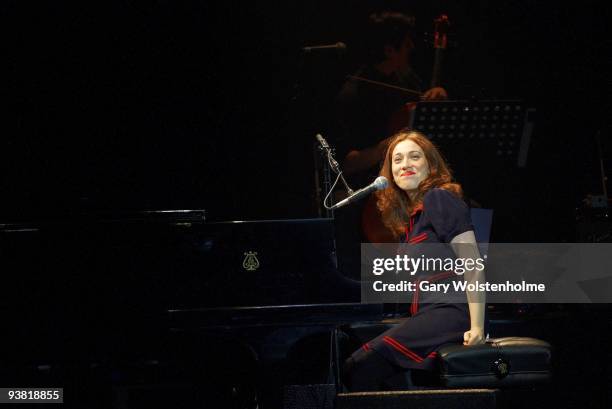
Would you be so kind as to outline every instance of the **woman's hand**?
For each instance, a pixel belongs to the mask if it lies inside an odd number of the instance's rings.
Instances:
[[[485,342],[484,329],[482,328],[472,328],[464,333],[464,345],[476,345],[481,344]]]

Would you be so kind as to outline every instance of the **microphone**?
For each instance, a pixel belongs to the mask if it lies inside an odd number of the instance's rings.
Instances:
[[[388,186],[388,180],[383,176],[378,176],[370,185],[355,192],[354,194],[332,206],[331,209],[336,209],[344,206],[361,199],[367,196],[374,191],[378,190],[382,190]]]
[[[319,142],[322,148],[327,149],[331,148],[330,147],[326,140],[324,138],[321,134],[316,134],[316,138]]]
[[[325,45],[307,46],[302,48],[302,51],[308,53],[315,51],[326,50],[337,50],[338,52],[342,52],[346,50],[347,47],[345,43],[341,42],[336,42],[338,43]]]

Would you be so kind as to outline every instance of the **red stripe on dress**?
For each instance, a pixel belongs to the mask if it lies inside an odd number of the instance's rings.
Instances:
[[[405,242],[409,242],[409,236],[412,231],[414,227],[414,217],[418,211],[422,211],[423,207],[422,203],[419,203],[411,212],[409,216],[409,225],[406,226],[406,238]]]
[[[411,315],[415,315],[418,310],[419,290],[419,285],[421,280],[417,280],[415,283],[415,294],[414,292],[411,308]]]
[[[424,232],[421,234],[416,236],[409,240],[409,243],[412,244],[418,243],[423,241],[427,239],[428,237],[427,233],[425,232]]]
[[[417,212],[422,211],[423,211],[424,208],[422,203],[419,203],[412,211],[410,215],[411,216],[417,215],[416,214]]]
[[[369,351],[370,349],[369,345],[366,343],[362,345],[362,347],[364,350],[365,351]]]
[[[423,358],[422,358],[412,351],[405,347],[394,339],[386,337],[388,339],[384,339],[384,343],[385,342],[390,345],[404,355],[413,360],[419,363],[423,361]]]
[[[419,289],[418,287],[419,283],[419,279],[418,279],[414,282],[415,284],[415,292],[413,295],[409,311],[410,311],[411,315],[414,315],[416,312],[416,300],[418,300],[418,295]]]
[[[415,282],[416,288],[410,308],[411,315],[415,315],[418,310],[419,290],[419,284],[421,280],[420,279]],[[433,276],[427,279],[427,281],[431,282],[440,280],[449,277],[453,276],[455,274],[452,272],[444,272]]]
[[[427,234],[426,232],[422,232],[422,233],[416,236],[415,236],[409,240],[414,240],[423,236],[426,236]]]
[[[392,338],[387,336],[386,336],[382,338],[384,342],[390,345],[404,355],[413,360],[419,363],[423,362],[423,358],[422,358],[414,352],[410,350]]]
[[[420,280],[416,280],[416,286],[415,293],[413,296],[412,305],[411,303],[410,311],[411,315],[415,315],[418,310],[419,289],[418,286]],[[427,233],[425,232],[424,232],[417,236],[416,236],[409,241],[410,244],[415,244],[423,241],[427,239],[428,237]]]

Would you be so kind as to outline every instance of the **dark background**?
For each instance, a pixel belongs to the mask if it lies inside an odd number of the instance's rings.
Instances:
[[[415,13],[420,38],[414,64],[425,79],[433,58],[425,33],[431,31],[433,17],[444,11],[452,23],[446,71],[448,88],[453,98],[521,98],[538,113],[527,169],[507,169],[500,179],[475,189],[474,199],[496,210],[494,241],[573,241],[576,208],[587,193],[600,194],[601,186],[594,137],[600,130],[606,157],[609,132],[609,38],[605,30],[611,10],[605,1],[574,2],[564,5],[533,1],[401,1],[334,2],[124,1],[95,4],[80,2],[6,1],[1,6],[8,50],[3,56],[2,90],[8,106],[1,146],[3,158],[1,220],[14,221],[67,218],[80,212],[204,208],[210,220],[303,218],[316,216],[312,154],[314,134],[319,131],[333,138],[329,109],[344,76],[356,67],[360,28],[370,12],[384,8]],[[344,40],[349,50],[342,58],[330,52],[304,57],[299,50],[304,45],[333,43]],[[446,152],[455,161],[462,152]]]
[[[369,12],[387,8],[416,14],[419,37],[414,65],[426,80],[433,59],[428,38],[434,16],[445,11],[452,22],[446,72],[451,98],[519,98],[536,110],[536,125],[526,169],[493,166],[481,179],[461,180],[472,199],[494,210],[493,241],[576,241],[576,217],[586,213],[580,204],[585,195],[602,193],[595,135],[600,132],[606,169],[610,158],[609,79],[610,37],[606,30],[611,8],[606,1],[581,1],[564,5],[535,1],[310,1],[306,2],[152,1],[61,2],[9,0],[0,3],[3,51],[0,90],[5,103],[0,142],[0,223],[63,220],[86,214],[163,209],[206,209],[209,220],[246,220],[315,217],[318,213],[314,196],[313,134],[321,132],[333,141],[332,101],[346,74],[356,69],[361,28]],[[216,373],[202,375],[194,356],[204,355],[202,368],[245,368],[241,355],[228,365],[224,351],[234,351],[224,339],[168,335],[165,299],[150,294],[167,294],[175,264],[162,264],[167,242],[143,229],[136,239],[119,230],[102,229],[101,236],[116,246],[118,238],[151,249],[152,258],[124,253],[133,263],[119,269],[105,262],[107,247],[98,247],[69,225],[61,235],[50,229],[51,263],[38,239],[12,235],[0,248],[6,268],[3,302],[7,333],[0,377],[15,385],[48,385],[53,378],[68,391],[85,390],[98,407],[108,407],[91,386],[126,383],[108,375],[130,362],[159,359],[159,373],[170,379],[206,379],[208,391],[230,384]],[[530,324],[507,328],[508,335],[542,337],[554,344],[560,372],[551,402],[566,407],[604,407],[609,400],[610,358],[605,336],[612,327],[607,304],[582,310],[580,306],[559,306],[571,317],[548,320],[535,319]],[[273,366],[268,371],[275,398],[285,382],[322,383],[303,369],[323,360],[329,338],[325,334],[320,344],[297,350],[285,368],[293,377]],[[329,52],[305,57],[299,49],[306,45],[335,43],[339,40],[349,45],[344,57]],[[15,378],[25,362],[46,363],[51,355],[60,371],[39,379],[39,366]],[[92,377],[91,362],[104,361],[102,381]],[[459,151],[445,153],[452,162],[472,155]],[[84,269],[92,254],[99,254],[95,270]],[[78,244],[87,248],[82,254],[65,256]],[[266,383],[268,378],[249,374],[248,380]],[[482,151],[483,162],[491,162],[490,154]],[[64,266],[79,266],[55,275]],[[223,351],[211,357],[201,351]]]

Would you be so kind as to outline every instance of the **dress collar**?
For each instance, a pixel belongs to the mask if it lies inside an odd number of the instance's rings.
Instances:
[[[420,203],[416,206],[414,207],[410,214],[410,218],[411,217],[415,215],[419,212],[422,212],[423,210],[423,205],[424,204]]]

